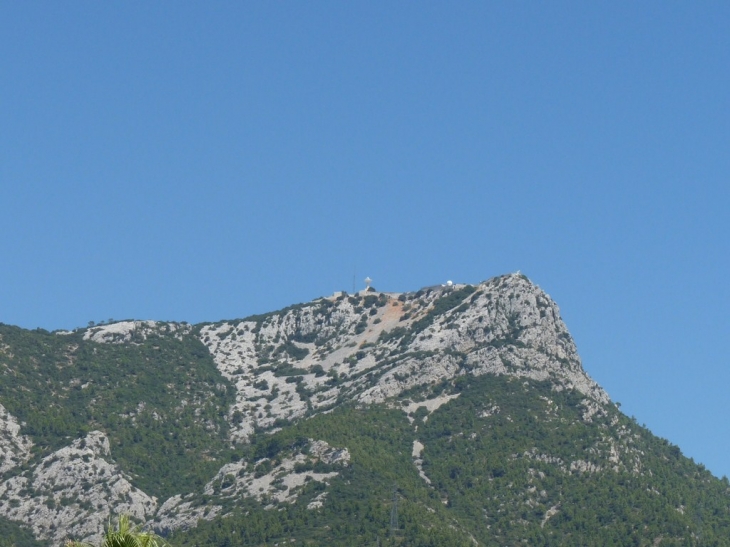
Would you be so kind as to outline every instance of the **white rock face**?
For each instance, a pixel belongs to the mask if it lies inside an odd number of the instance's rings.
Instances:
[[[574,342],[560,316],[558,307],[543,291],[517,273],[483,282],[470,298],[470,304],[466,309],[451,312],[442,320],[434,323],[411,347],[415,351],[452,349],[467,354],[467,362],[475,374],[490,373],[507,374],[539,380],[551,379],[558,385],[575,389],[600,403],[608,403],[609,397],[583,370]]]
[[[126,514],[139,521],[144,521],[155,512],[157,504],[155,500],[132,486],[116,465],[108,462],[110,452],[108,439],[103,433],[95,431],[46,457],[31,472],[10,478],[0,485],[0,513],[12,520],[19,521],[31,529],[37,538],[50,541],[57,546],[67,537],[97,543],[111,515]]]
[[[431,481],[425,474],[423,468],[423,464],[422,453],[425,447],[420,441],[416,440],[413,443],[412,452],[412,456],[414,464],[419,472],[419,476],[429,485],[431,485]]]
[[[146,320],[148,321],[121,321],[89,328],[84,332],[83,339],[93,341],[99,343],[110,343],[121,344],[144,340],[151,334],[155,333],[160,334],[172,334],[178,337],[182,334],[189,332],[191,328],[189,325],[176,323],[164,323]]]
[[[170,498],[160,507],[158,514],[155,519],[151,524],[157,533],[165,534],[171,531],[179,529],[188,529],[195,526],[200,519],[211,520],[221,513],[222,507],[219,505],[205,505],[195,504],[193,500],[185,501],[185,498],[194,498],[193,494],[185,496],[177,495]]]
[[[583,393],[583,420],[588,423],[603,415],[609,397],[586,373],[556,304],[539,288],[517,273],[485,281],[471,289],[462,284],[435,287],[412,294],[362,292],[352,297],[340,294],[260,317],[203,326],[197,335],[210,353],[219,371],[236,387],[235,402],[228,411],[231,444],[246,442],[257,429],[271,431],[288,421],[328,411],[344,402],[387,403],[411,414],[424,406],[430,413],[457,397],[459,393],[423,390],[447,384],[460,376],[494,374],[549,381],[555,390],[573,389]],[[157,500],[134,488],[113,462],[105,435],[95,432],[44,458],[38,466],[0,483],[0,514],[31,529],[38,538],[57,544],[66,537],[97,542],[110,515],[126,513],[162,532],[194,526],[198,520],[224,515],[227,507],[239,497],[253,498],[267,505],[294,502],[307,481],[329,482],[339,471],[315,472],[313,462],[337,467],[348,465],[351,456],[346,447],[335,448],[322,441],[310,440],[306,450],[278,457],[273,461],[226,463],[200,493],[182,493],[167,500],[157,510]],[[627,430],[616,438],[608,436],[590,450],[587,459],[567,462],[532,450],[523,457],[558,466],[564,473],[581,474],[608,470],[641,472],[641,456]],[[124,321],[86,329],[83,339],[97,343],[135,344],[155,335],[180,337],[196,332],[190,325],[149,321]],[[28,459],[32,441],[21,434],[20,424],[0,405],[0,473],[7,473]],[[413,447],[413,461],[423,481],[431,482],[422,469],[424,447],[418,440]],[[396,399],[410,389],[427,399],[401,403]],[[308,504],[310,510],[323,506],[326,490]],[[501,413],[496,404],[483,417]],[[601,467],[592,461],[592,456],[608,463]]]
[[[213,495],[217,492],[225,493],[225,497],[251,497],[261,501],[292,503],[297,497],[299,488],[310,480],[324,482],[338,475],[337,471],[321,473],[310,469],[308,465],[320,462],[330,466],[343,467],[349,464],[350,456],[348,448],[336,448],[321,440],[310,439],[306,450],[284,458],[277,462],[272,462],[265,458],[253,465],[240,462],[225,465],[218,473],[215,478],[206,485],[205,491],[206,495]],[[258,472],[256,468],[263,465],[266,472]],[[302,469],[297,468],[297,464],[302,464]]]
[[[343,400],[357,400],[365,404],[380,403],[396,397],[410,388],[432,385],[465,374],[497,374],[551,381],[557,389],[575,389],[587,396],[595,404],[586,406],[585,420],[589,420],[610,398],[584,371],[574,343],[560,316],[558,306],[540,289],[518,273],[492,279],[476,286],[473,292],[450,308],[441,303],[456,291],[465,291],[465,285],[442,286],[420,291],[414,295],[361,292],[355,299],[341,295],[319,300],[254,320],[206,325],[200,332],[200,338],[210,351],[220,371],[236,385],[237,400],[229,414],[232,442],[243,442],[258,428],[270,428],[278,420],[289,420],[329,408]],[[432,312],[438,306],[441,313]]]
[[[305,484],[307,480],[314,480],[322,482],[337,476],[338,472],[318,473],[310,471],[298,472],[294,471],[296,464],[305,462],[307,458],[301,454],[294,458],[284,460],[267,474],[257,477],[250,475],[240,483],[240,489],[236,492],[245,497],[252,497],[259,501],[274,502],[293,502],[296,498],[296,490]]]
[[[418,402],[412,402],[402,407],[402,408],[409,416],[409,419],[412,424],[413,419],[410,415],[422,407],[430,414],[451,400],[459,397],[459,393],[451,395],[444,395]],[[424,419],[425,422],[428,417],[427,415]]]
[[[327,383],[332,379],[326,373],[349,374],[375,367],[375,359],[364,359],[354,368],[341,362],[356,354],[360,345],[374,341],[386,326],[396,324],[398,316],[381,307],[377,315],[370,316],[371,327],[358,334],[356,327],[360,317],[347,299],[337,299],[323,299],[280,315],[273,314],[259,324],[252,321],[230,322],[202,327],[199,337],[210,351],[220,371],[236,385],[237,399],[229,414],[232,431],[231,439],[236,442],[245,441],[257,427],[270,428],[277,419],[293,419],[305,415],[309,407],[320,408],[330,406],[342,390]],[[318,347],[313,343],[297,341],[313,334],[329,339],[328,344]],[[317,396],[307,401],[296,389],[300,385],[310,391],[318,392]],[[288,340],[290,351],[299,351],[306,355],[298,359],[281,349]],[[286,363],[293,372],[280,373],[271,368]],[[302,378],[299,382],[288,381],[295,377]],[[377,326],[372,322],[381,319]]]
[[[252,464],[244,462],[235,462],[224,465],[210,482],[206,484],[203,494],[221,499],[253,498],[265,504],[282,503],[291,503],[296,500],[302,487],[309,481],[327,482],[340,473],[338,471],[320,472],[314,471],[309,464],[320,462],[331,466],[342,467],[349,464],[350,454],[346,448],[334,448],[324,441],[310,439],[306,452],[295,453],[274,462],[266,458]],[[221,513],[223,505],[212,503],[204,505],[196,504],[193,496],[178,496],[169,499],[161,506],[152,526],[162,534],[171,530],[189,528],[195,525],[199,519],[211,519]],[[325,495],[321,495],[307,506],[313,510],[322,505]]]
[[[343,466],[349,464],[350,460],[350,454],[347,448],[338,449],[331,446],[326,442],[321,440],[310,440],[309,451],[309,455],[315,459],[320,461],[326,464],[333,465],[335,464]]]
[[[15,417],[9,414],[3,405],[0,404],[0,474],[5,473],[28,459],[33,444],[29,437],[20,434],[20,426]]]

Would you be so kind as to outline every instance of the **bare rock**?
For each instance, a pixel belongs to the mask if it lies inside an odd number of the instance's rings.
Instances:
[[[59,544],[66,538],[95,542],[99,540],[111,515],[126,514],[142,522],[153,514],[157,506],[156,500],[131,485],[128,478],[124,476],[116,465],[106,460],[110,456],[109,441],[103,433],[95,431],[44,458],[34,469],[21,475],[10,478],[0,485],[0,513],[29,527],[37,538]]]

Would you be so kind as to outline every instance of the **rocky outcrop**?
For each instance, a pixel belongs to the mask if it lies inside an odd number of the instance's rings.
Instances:
[[[157,506],[156,500],[132,486],[129,478],[124,476],[117,466],[109,461],[110,455],[109,441],[103,433],[95,431],[46,457],[32,470],[8,479],[0,485],[0,513],[8,518],[22,523],[29,527],[37,538],[50,541],[57,546],[66,538],[97,542],[111,515],[126,514],[139,521],[144,521],[153,514]]]
[[[20,434],[21,427],[16,418],[8,413],[4,406],[0,405],[0,475],[6,472],[27,460],[30,454],[30,450],[33,444],[29,437]]]
[[[84,332],[83,339],[99,343],[114,343],[118,344],[129,343],[138,343],[144,341],[150,334],[165,335],[172,335],[179,338],[183,334],[187,333],[191,330],[190,326],[184,323],[165,323],[146,320],[147,321],[120,321],[89,328]],[[65,334],[62,331],[58,334]]]
[[[203,493],[209,501],[204,504],[200,504],[200,498],[192,494],[172,497],[161,506],[152,525],[159,533],[165,534],[172,530],[189,528],[195,525],[199,519],[212,519],[223,511],[223,504],[230,505],[230,501],[240,498],[252,498],[267,505],[295,502],[301,489],[310,480],[326,483],[339,474],[339,469],[349,464],[350,456],[348,448],[334,448],[324,441],[309,439],[309,443],[285,457],[275,461],[265,458],[250,463],[242,461],[235,462],[224,465],[210,482],[206,484]],[[322,495],[311,508],[319,507],[324,498]],[[334,470],[317,470],[320,463]]]
[[[346,398],[369,404],[383,402],[415,387],[432,385],[465,374],[498,374],[552,381],[556,389],[576,389],[597,405],[591,413],[610,401],[606,393],[584,371],[574,343],[560,315],[559,308],[547,294],[521,274],[509,274],[473,286],[457,285],[433,287],[409,294],[364,292],[349,297],[342,294],[249,320],[208,325],[200,329],[200,339],[209,349],[220,371],[236,385],[237,399],[229,414],[233,442],[244,442],[256,428],[269,428],[279,420],[290,420],[328,408]]]
[[[338,294],[260,317],[195,326],[149,321],[125,321],[92,327],[84,332],[83,341],[108,344],[139,344],[152,336],[197,336],[192,342],[208,358],[198,342],[204,344],[221,374],[235,386],[235,401],[228,410],[231,445],[247,442],[256,431],[273,431],[291,421],[325,412],[348,400],[363,404],[386,403],[412,415],[423,406],[429,414],[459,395],[452,392],[429,391],[433,386],[445,386],[460,376],[494,374],[549,381],[555,390],[575,390],[582,393],[583,422],[589,423],[601,415],[610,398],[584,371],[574,343],[555,304],[546,293],[520,274],[509,274],[474,285],[436,286],[405,294],[364,291],[355,295]],[[347,447],[333,448],[323,441],[310,440],[306,448],[272,460],[230,462],[222,466],[200,492],[182,492],[168,499],[158,509],[157,500],[134,487],[114,462],[106,436],[98,430],[45,457],[21,473],[16,468],[30,459],[32,441],[21,433],[21,424],[0,405],[0,473],[7,474],[0,487],[0,514],[29,527],[38,538],[58,544],[67,537],[95,541],[111,515],[126,513],[164,533],[221,515],[241,497],[254,499],[268,506],[295,501],[307,481],[329,482],[351,458]],[[568,473],[591,474],[605,469],[637,471],[641,464],[638,453],[631,451],[631,440],[607,436],[594,451],[607,462],[599,466],[592,460],[552,461],[550,454],[526,453],[524,457],[552,463]],[[413,459],[423,480],[430,483],[422,468],[422,443],[413,447]],[[397,399],[407,390],[424,392],[416,401]],[[325,490],[307,504],[312,510],[321,506],[327,494]],[[498,415],[498,405],[484,415]],[[124,415],[134,424],[134,415]],[[200,400],[181,404],[203,404]]]

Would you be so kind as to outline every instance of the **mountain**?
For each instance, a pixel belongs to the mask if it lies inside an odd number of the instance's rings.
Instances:
[[[730,545],[730,486],[622,413],[586,373],[556,304],[522,274],[509,274],[474,285],[435,286],[404,294],[382,293],[371,289],[352,295],[340,293],[264,315],[197,325],[148,321],[119,321],[70,332],[31,331],[0,324],[0,546],[61,545],[66,538],[95,541],[112,515],[125,514],[164,535],[175,545],[409,545],[420,546],[515,545]]]

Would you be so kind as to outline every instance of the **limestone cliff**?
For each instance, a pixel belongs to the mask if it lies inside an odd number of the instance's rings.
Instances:
[[[360,405],[384,404],[401,409],[411,418],[420,407],[431,413],[457,396],[449,387],[457,377],[495,375],[548,381],[556,392],[573,391],[582,394],[582,419],[587,423],[604,414],[610,398],[584,371],[574,343],[555,304],[545,292],[519,273],[494,278],[474,286],[460,284],[425,288],[413,293],[386,293],[370,290],[351,295],[340,293],[258,317],[195,326],[149,321],[126,321],[88,328],[79,335],[73,353],[82,345],[135,346],[153,339],[197,337],[211,355],[221,376],[235,388],[235,401],[224,411],[229,425],[227,441],[233,449],[248,442],[256,432],[268,432],[353,402]],[[219,470],[200,491],[182,492],[161,501],[134,486],[136,479],[117,465],[106,434],[95,430],[56,451],[32,453],[33,439],[24,433],[23,426],[0,404],[0,515],[30,528],[36,537],[57,546],[66,537],[95,541],[111,514],[126,513],[164,533],[222,515],[239,498],[251,498],[266,504],[294,503],[305,482],[316,481],[327,484],[350,459],[347,446],[332,447],[315,438],[270,462],[221,462]],[[606,434],[603,448],[605,463],[558,462],[568,472],[596,472],[602,469],[636,467],[640,463],[620,464],[629,447],[617,436]],[[445,393],[415,402],[402,394],[445,385]],[[12,382],[14,371],[7,360],[14,349],[6,344],[0,353],[0,366],[4,366],[4,381]],[[422,444],[414,440],[414,464],[423,478],[430,483],[422,468]],[[204,405],[205,400],[180,396],[180,405]],[[88,387],[81,369],[72,387]],[[76,366],[69,349],[61,358],[70,367]],[[313,510],[322,505],[326,491],[308,506]],[[149,418],[164,424],[164,417],[154,411]],[[525,452],[525,458],[544,458],[548,456]],[[221,427],[205,424],[214,435]]]

